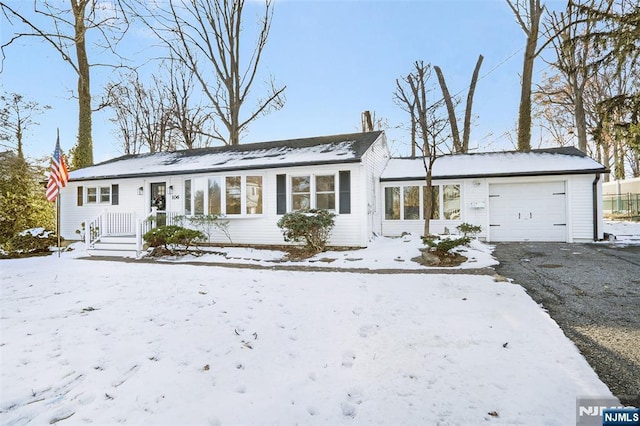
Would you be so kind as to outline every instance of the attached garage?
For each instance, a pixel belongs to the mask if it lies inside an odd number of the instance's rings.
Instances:
[[[573,147],[565,147],[520,152],[503,152],[447,155],[437,158],[432,171],[433,185],[432,200],[437,209],[431,216],[430,233],[457,233],[456,227],[463,222],[481,226],[480,238],[490,242],[536,241],[555,242],[586,242],[603,239],[602,190],[602,174],[607,172],[606,168]],[[397,236],[405,232],[422,235],[425,215],[423,208],[426,197],[424,165],[421,158],[395,158],[390,160],[381,177],[382,210],[385,214],[382,220],[382,235]],[[456,215],[448,214],[447,204],[456,205]]]
[[[550,182],[526,183],[489,184],[489,216],[491,241],[538,241],[563,242],[567,240],[567,217],[566,186],[565,181],[554,181]]]

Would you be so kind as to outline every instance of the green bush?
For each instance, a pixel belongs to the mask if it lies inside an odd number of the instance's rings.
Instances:
[[[432,251],[442,254],[446,254],[458,246],[467,245],[471,242],[471,238],[481,231],[481,227],[467,223],[463,223],[455,228],[464,235],[462,237],[454,238],[444,238],[434,235],[429,235],[421,237],[424,244],[430,247]]]
[[[10,238],[5,244],[3,248],[10,257],[14,257],[38,253],[49,252],[51,246],[55,246],[57,243],[57,238],[55,237],[53,232],[47,231],[42,228],[38,228],[36,229],[26,230]]]
[[[462,232],[464,237],[470,236],[474,236],[479,233],[481,232],[481,226],[469,224],[470,223],[463,223],[456,227],[460,233],[461,232]]]
[[[167,225],[154,228],[147,232],[143,237],[146,243],[151,247],[156,248],[161,247],[170,252],[174,253],[178,246],[182,246],[186,251],[194,242],[205,239],[204,234],[200,231],[186,228],[174,225]]]
[[[324,251],[331,232],[335,224],[335,214],[326,210],[303,210],[287,213],[278,221],[277,226],[282,229],[285,242],[305,242],[306,247],[314,253],[318,253]]]
[[[453,249],[459,246],[469,244],[470,238],[466,236],[458,238],[428,239],[423,238],[423,242],[430,247],[435,251],[443,254],[448,253]]]

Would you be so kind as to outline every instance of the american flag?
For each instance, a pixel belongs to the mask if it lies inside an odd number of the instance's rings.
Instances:
[[[62,157],[60,152],[59,135],[58,137],[52,160],[51,167],[46,192],[47,199],[51,202],[55,201],[59,193],[60,188],[65,187],[69,178],[69,173],[63,157]]]

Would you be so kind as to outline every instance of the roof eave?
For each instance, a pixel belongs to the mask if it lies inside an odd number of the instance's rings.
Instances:
[[[605,173],[609,171],[605,168],[600,168],[596,169],[570,170],[546,171],[536,171],[526,172],[504,173],[478,174],[455,175],[439,176],[435,175],[431,177],[434,180],[454,180],[478,178],[490,178],[513,177],[523,177],[569,175],[578,175],[600,173]],[[387,178],[381,177],[380,181],[383,182],[406,181],[419,180],[424,180],[427,176],[420,176],[416,177],[399,177]]]
[[[70,178],[69,182],[76,182],[97,180],[110,179],[119,179],[142,178],[168,176],[185,175],[191,175],[207,173],[213,173],[236,172],[251,170],[260,170],[280,168],[287,168],[305,166],[311,166],[335,164],[361,163],[362,158],[350,158],[342,160],[332,160],[318,161],[299,163],[301,162],[272,165],[246,166],[219,168],[209,168],[189,170],[182,170],[163,172],[135,173],[111,175],[94,176],[78,178]]]

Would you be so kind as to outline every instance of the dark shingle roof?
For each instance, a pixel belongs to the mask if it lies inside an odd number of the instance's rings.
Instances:
[[[89,167],[73,171],[70,175],[70,180],[80,180],[152,176],[271,168],[321,164],[359,162],[364,154],[383,132],[373,132],[345,134],[298,139],[205,148],[148,154],[128,155],[109,160]]]

